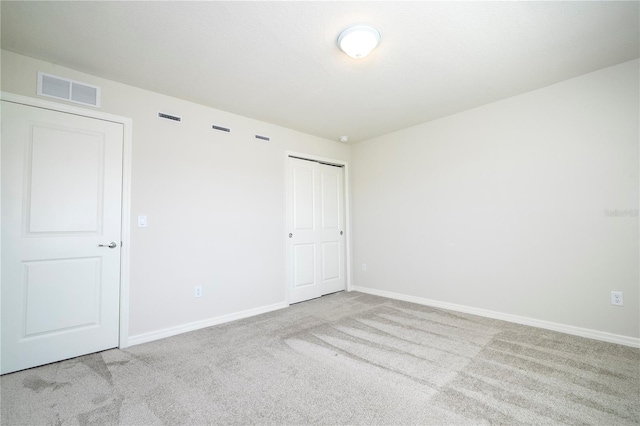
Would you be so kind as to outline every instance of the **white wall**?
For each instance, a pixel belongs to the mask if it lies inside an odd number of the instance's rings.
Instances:
[[[360,143],[353,146],[352,174],[355,284],[365,290],[383,292],[453,304],[634,338],[639,338],[639,230],[637,213],[639,206],[639,68],[636,60],[498,102]],[[610,306],[610,291],[624,291],[625,307]],[[617,210],[633,214],[626,217],[606,217],[605,210]],[[365,273],[360,267],[364,262],[369,267]]]
[[[137,214],[147,214],[150,226],[146,229],[132,228],[130,333],[133,337],[285,302],[284,246],[284,155],[285,149],[349,162],[351,148],[355,283],[364,290],[381,291],[637,338],[640,334],[638,217],[605,217],[605,210],[638,210],[639,179],[638,164],[638,60],[348,147],[345,145],[110,81],[2,50],[1,90],[35,98],[37,70],[102,86],[102,111],[133,118],[134,128],[132,184],[132,224]],[[184,116],[182,125],[158,120],[154,114],[159,110]],[[624,291],[625,307],[612,307],[608,301],[611,289]],[[233,129],[230,135],[209,130],[213,122]],[[204,297],[194,299],[193,286],[204,286]],[[268,143],[253,139],[255,132],[272,137]],[[367,263],[368,271],[361,272],[360,264]]]
[[[2,50],[2,91],[35,97],[37,70],[99,86],[102,90],[102,111],[133,118],[130,313],[130,336],[134,338],[158,331],[285,302],[285,151],[289,150],[349,162],[350,147],[342,144],[89,75]],[[183,116],[184,122],[179,124],[157,119],[157,110]],[[145,229],[135,227],[138,214],[148,215],[149,227]],[[229,134],[211,130],[212,123],[233,129]],[[194,285],[203,285],[203,298],[194,298]],[[256,133],[272,137],[269,143],[253,138]]]

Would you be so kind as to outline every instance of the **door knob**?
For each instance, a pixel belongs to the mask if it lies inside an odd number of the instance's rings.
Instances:
[[[340,235],[343,235],[343,231],[340,231]]]
[[[107,245],[105,244],[99,244],[98,247],[107,247],[112,249],[116,247],[117,246],[116,242],[113,242],[113,241]]]
[[[289,233],[289,238],[292,238],[293,236],[293,234],[291,233]]]

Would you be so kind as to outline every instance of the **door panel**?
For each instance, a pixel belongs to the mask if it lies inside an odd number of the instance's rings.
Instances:
[[[306,230],[313,230],[315,219],[315,195],[316,190],[314,170],[299,165],[293,168],[293,178],[294,196],[293,201],[294,221],[293,228],[295,231]]]
[[[316,248],[316,221],[318,216],[316,212],[318,191],[318,177],[313,163],[296,159],[290,159],[290,191],[291,195],[288,200],[288,211],[291,216],[292,223],[288,224],[290,230],[289,249],[290,269],[289,273],[290,293],[290,303],[294,303],[315,298],[320,296],[320,281],[317,269],[319,252]]]
[[[322,255],[323,263],[322,278],[323,282],[340,278],[340,246],[339,242],[326,242],[321,244],[323,252]]]
[[[299,159],[289,158],[289,174],[290,178],[287,205],[287,219],[290,235],[288,248],[290,295],[290,304],[318,297],[322,295],[346,289],[344,235],[344,211],[343,172],[342,168]]]
[[[103,166],[104,140],[101,134],[78,133],[76,129],[57,128],[40,124],[31,126],[32,135],[26,148],[31,152],[25,160],[27,193],[26,198],[28,205],[26,222],[30,233],[55,233],[98,232],[101,224],[100,202],[103,196]]]
[[[316,284],[315,273],[315,245],[312,243],[308,244],[297,244],[293,246],[294,254],[295,275],[294,286],[297,288]]]
[[[100,258],[82,258],[78,259],[62,259],[42,261],[32,261],[24,262],[25,272],[23,307],[25,329],[23,335],[26,338],[70,329],[97,325],[99,320],[100,276],[101,262]],[[77,300],[81,300],[86,303],[78,305]]]
[[[322,260],[323,270],[320,287],[322,295],[328,294],[346,289],[346,261],[344,231],[344,195],[343,168],[318,163],[318,171],[320,175],[321,189],[322,217],[321,221],[322,226],[319,232],[320,241],[323,247],[323,256]]]
[[[121,124],[2,101],[2,353],[0,371],[6,373],[114,347],[118,344],[119,322],[119,295],[123,129]],[[115,248],[98,247],[114,241]]]
[[[341,226],[340,213],[340,202],[339,198],[341,193],[339,185],[341,184],[338,174],[335,173],[335,167],[326,166],[321,170],[322,208],[322,229],[337,229]]]

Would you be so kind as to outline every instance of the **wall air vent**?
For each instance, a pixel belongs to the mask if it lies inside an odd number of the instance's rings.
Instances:
[[[270,138],[266,136],[258,135],[256,133],[255,138],[258,139],[266,141],[270,141]]]
[[[94,107],[100,107],[100,87],[91,85],[52,75],[41,72],[38,72],[37,91],[38,95]]]
[[[230,132],[230,128],[222,127],[223,126],[212,125],[212,129],[226,132]]]
[[[160,118],[176,122],[182,122],[182,117],[160,112],[157,113],[158,118]]]

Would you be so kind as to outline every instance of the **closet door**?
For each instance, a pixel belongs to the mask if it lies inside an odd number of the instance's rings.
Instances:
[[[320,184],[319,221],[318,225],[321,257],[320,270],[320,282],[321,294],[325,295],[346,289],[346,262],[344,226],[345,217],[344,210],[344,168],[328,165],[318,164],[319,168],[318,172]]]
[[[319,297],[322,295],[344,290],[346,286],[346,262],[344,226],[344,168],[296,158],[289,158],[289,173],[287,209],[288,243],[288,278],[290,293],[289,302],[295,303]]]

